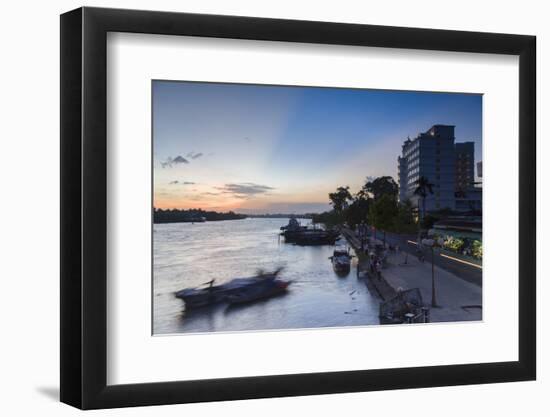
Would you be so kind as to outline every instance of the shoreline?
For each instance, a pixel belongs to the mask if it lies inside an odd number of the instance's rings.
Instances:
[[[354,236],[352,231],[346,228],[342,228],[342,233],[347,241],[353,249],[358,259],[358,274],[364,276],[367,280],[368,285],[375,289],[380,299],[380,303],[387,301],[393,298],[398,294],[396,289],[389,284],[383,276],[377,277],[372,276],[368,263],[368,258],[361,249],[360,241]]]
[[[202,220],[179,220],[159,221],[153,221],[153,224],[163,224],[184,223],[203,223],[214,222],[227,221],[240,220],[244,220],[247,218],[231,218],[227,219],[213,219],[201,221]]]

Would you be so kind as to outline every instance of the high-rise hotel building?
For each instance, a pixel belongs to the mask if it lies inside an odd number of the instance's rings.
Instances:
[[[465,142],[463,143],[455,143],[455,173],[456,189],[459,195],[463,195],[467,190],[471,188],[475,180],[474,173],[474,142]]]
[[[454,126],[450,125],[434,125],[426,133],[421,133],[414,139],[409,138],[402,144],[402,154],[398,158],[399,201],[410,200],[415,207],[421,207],[420,197],[414,194],[419,178],[424,176],[433,186],[433,193],[428,192],[425,203],[426,211],[435,211],[446,208],[459,211],[465,211],[475,209],[481,209],[481,192],[473,192],[474,174],[474,142],[455,143]]]

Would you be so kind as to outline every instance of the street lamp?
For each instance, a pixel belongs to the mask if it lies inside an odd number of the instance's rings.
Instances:
[[[432,286],[432,293],[431,306],[435,308],[436,307],[438,307],[436,301],[435,279],[434,262],[434,248],[437,244],[437,242],[433,239],[423,239],[421,242],[423,246],[426,246],[430,247],[431,251],[431,264]]]

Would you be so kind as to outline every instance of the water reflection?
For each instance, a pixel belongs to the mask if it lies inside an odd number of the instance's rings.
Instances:
[[[193,224],[185,223],[154,225],[154,321],[154,333],[159,334],[307,328],[378,324],[378,300],[370,293],[363,280],[357,278],[357,261],[354,257],[349,272],[336,274],[329,258],[332,254],[334,246],[298,246],[284,243],[278,239],[279,227],[287,223],[287,219],[248,219],[233,221],[211,222]],[[196,287],[213,279],[219,284],[237,277],[254,275],[258,269],[273,270],[280,266],[285,266],[280,278],[292,281],[287,293],[272,298],[237,306],[220,305],[184,312],[184,303],[174,297],[174,292],[189,287]]]

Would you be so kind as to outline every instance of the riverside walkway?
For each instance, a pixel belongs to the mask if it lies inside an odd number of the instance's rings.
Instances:
[[[447,270],[435,265],[434,270],[437,307],[430,309],[430,322],[477,321],[482,320],[482,286],[467,281]],[[432,286],[432,272],[431,255],[428,251],[425,261],[421,262],[416,256],[403,252],[388,252],[385,265],[381,272],[381,278],[370,277],[370,281],[374,286],[383,300],[387,300],[393,298],[399,290],[405,290],[416,288],[420,290],[425,305],[431,308]],[[359,261],[359,269],[365,273],[368,269],[368,260],[361,251],[361,242],[350,229],[343,229],[342,232],[348,241],[356,250]],[[383,243],[370,237],[369,241],[370,245]]]
[[[376,277],[371,276],[368,257],[366,255],[362,250],[362,246],[360,241],[352,231],[343,227],[342,232],[348,242],[355,250],[358,260],[358,273],[370,278],[369,282],[381,299],[385,301],[392,299],[397,295],[395,288],[390,285],[384,278],[383,276],[374,278]]]
[[[435,265],[434,270],[437,308],[431,308],[430,315],[431,322],[467,321],[482,320],[482,287],[468,282]],[[387,283],[396,289],[404,289],[419,288],[426,306],[431,306],[432,284],[430,253],[424,262],[419,261],[416,257],[408,255],[407,264],[404,264],[405,254],[397,254],[393,253],[387,257],[387,267],[382,270],[382,274]]]

